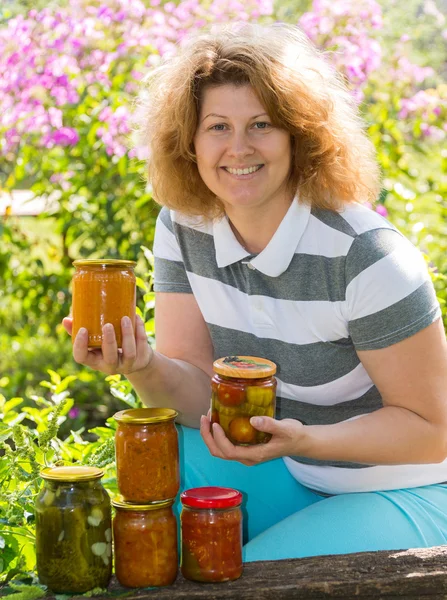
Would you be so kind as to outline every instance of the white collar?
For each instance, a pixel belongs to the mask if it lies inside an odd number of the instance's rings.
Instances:
[[[255,268],[267,276],[276,277],[285,272],[289,266],[299,242],[306,228],[310,214],[310,205],[302,202],[295,198],[272,238],[263,251],[250,261]],[[228,266],[252,255],[237,240],[232,230],[227,215],[213,223],[213,233],[217,264],[219,268]]]

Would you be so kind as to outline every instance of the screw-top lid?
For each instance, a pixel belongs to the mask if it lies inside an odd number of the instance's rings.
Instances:
[[[176,418],[178,414],[175,410],[167,408],[142,408],[140,409],[127,409],[116,413],[113,417],[118,422],[129,424],[147,424],[164,422],[172,420]]]
[[[46,480],[55,480],[63,482],[88,481],[101,478],[104,474],[103,470],[96,467],[82,466],[62,466],[58,467],[48,467],[43,469],[40,473],[41,477]]]
[[[175,498],[168,499],[160,501],[155,501],[150,503],[142,504],[138,504],[126,502],[121,495],[116,497],[111,501],[113,506],[120,509],[130,511],[148,511],[166,508],[172,506],[175,500]]]
[[[267,377],[274,375],[277,368],[275,363],[267,359],[250,356],[228,356],[216,360],[213,364],[213,368],[215,372],[226,377],[251,379]]]
[[[200,487],[196,488],[192,488],[183,492],[181,495],[181,501],[183,505],[195,508],[210,509],[214,508],[218,509],[235,507],[240,505],[242,501],[242,493],[235,489],[222,487]]]
[[[93,266],[116,267],[124,267],[133,268],[137,265],[135,261],[119,259],[81,259],[73,261],[73,266],[77,267],[80,266]]]

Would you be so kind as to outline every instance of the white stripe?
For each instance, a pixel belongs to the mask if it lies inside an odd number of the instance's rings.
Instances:
[[[347,318],[351,320],[367,316],[382,310],[398,302],[409,295],[421,286],[428,278],[427,268],[420,252],[406,240],[402,237],[402,243],[392,252],[364,270],[349,283],[346,289],[346,300]]]
[[[380,228],[391,229],[397,229],[383,217],[374,211],[361,204],[350,204],[343,210],[340,213],[344,220],[346,220],[358,235],[371,230]]]
[[[346,256],[355,238],[337,230],[322,222],[311,214],[308,225],[299,243],[295,253],[300,253],[327,257],[331,258],[335,257]]]
[[[206,322],[223,327],[238,330],[265,338],[275,339],[292,344],[304,344],[337,340],[348,337],[347,323],[342,315],[343,302],[315,301],[316,302],[282,300],[260,295],[249,295],[221,282],[203,277],[193,273],[187,272],[192,289]]]
[[[198,231],[212,235],[213,233],[213,225],[212,221],[198,216],[191,216],[185,215],[177,211],[170,210],[172,222],[181,225],[185,226]]]
[[[354,469],[325,466],[318,466],[302,464],[288,457],[284,457],[285,464],[292,476],[305,486],[315,490],[330,494],[339,494],[357,492],[366,492],[408,488],[423,486],[447,481],[447,460],[437,464],[397,465],[373,466],[361,469]]]
[[[183,262],[180,249],[175,236],[165,225],[160,218],[158,218],[155,233],[153,250],[154,256],[168,260],[175,261],[179,261]]]
[[[361,363],[347,374],[337,379],[321,385],[306,387],[286,383],[278,379],[278,387],[277,394],[281,397],[321,406],[332,406],[347,401],[357,399],[367,392],[374,384]]]

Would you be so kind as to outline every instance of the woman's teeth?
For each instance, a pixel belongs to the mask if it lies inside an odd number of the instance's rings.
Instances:
[[[227,167],[224,167],[226,171],[227,171],[231,174],[237,175],[241,175],[250,174],[255,172],[259,170],[263,165],[260,165],[252,167],[243,169],[235,169]]]

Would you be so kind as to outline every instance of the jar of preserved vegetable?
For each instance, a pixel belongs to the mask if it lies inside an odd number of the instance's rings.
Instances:
[[[178,569],[177,523],[172,509],[173,499],[141,505],[127,503],[120,497],[112,501],[116,511],[113,523],[115,558],[115,573],[118,580],[125,587],[136,587],[163,586],[172,584],[176,577]]]
[[[240,506],[242,501],[242,493],[231,488],[215,487],[202,487],[187,490],[181,494],[182,509],[181,516],[181,571],[184,577],[191,580],[203,582],[220,582],[238,579],[242,573],[242,514]]]
[[[135,261],[106,259],[104,260],[77,260],[72,263],[76,269],[72,281],[72,302],[73,324],[72,336],[73,342],[81,326],[88,330],[89,348],[101,347],[103,339],[102,327],[107,323],[111,323],[114,327],[118,347],[122,347],[121,318],[127,315],[135,328],[136,286],[136,278],[134,273]]]
[[[169,499],[175,497],[179,490],[179,461],[178,436],[174,421],[178,413],[174,409],[162,408],[143,408],[120,411],[113,416],[118,423],[115,437],[116,455],[117,481],[119,490],[125,501],[140,504]]]
[[[102,487],[100,480],[104,472],[98,468],[83,466],[45,468],[41,473],[44,485],[35,502],[36,533],[36,552],[37,570],[40,582],[56,593],[82,593],[95,588],[105,588],[109,581],[112,569],[112,549],[111,504],[107,491]]]
[[[271,438],[271,434],[257,431],[250,423],[250,417],[255,416],[268,416],[274,418],[276,406],[276,364],[266,359],[248,356],[230,356],[216,360],[212,366],[215,372],[211,382],[212,391],[211,408],[211,422],[220,424],[229,440],[236,445],[251,445],[268,442]]]

